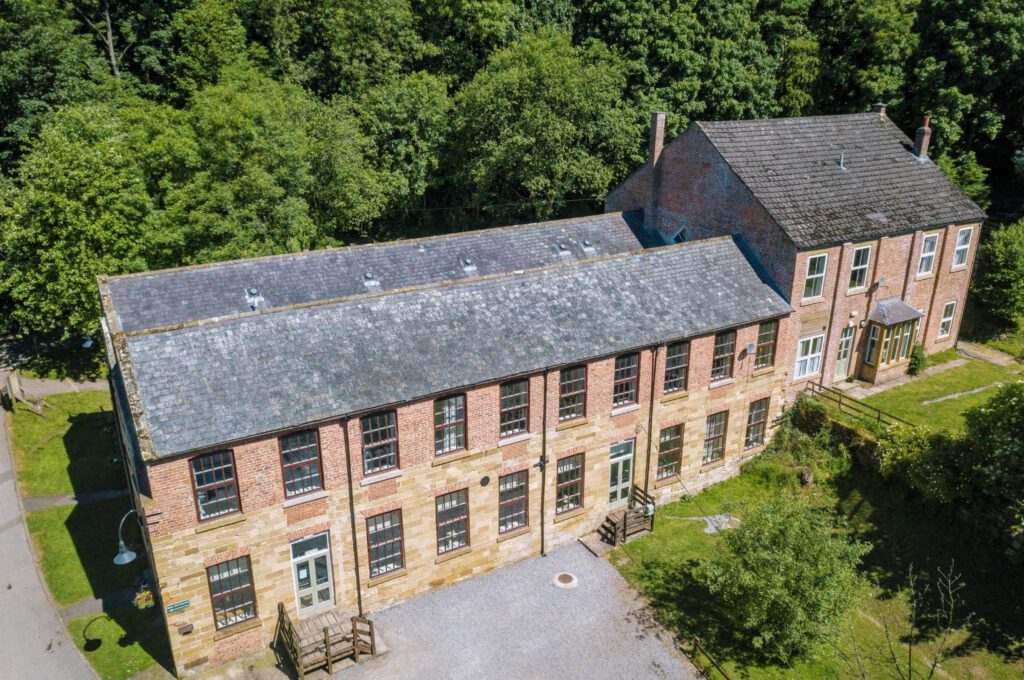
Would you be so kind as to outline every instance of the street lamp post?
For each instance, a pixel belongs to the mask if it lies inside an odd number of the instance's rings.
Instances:
[[[113,561],[115,565],[122,566],[129,564],[135,560],[137,556],[135,552],[129,550],[126,546],[122,536],[122,532],[124,521],[136,511],[130,510],[121,518],[118,529],[118,552]]]

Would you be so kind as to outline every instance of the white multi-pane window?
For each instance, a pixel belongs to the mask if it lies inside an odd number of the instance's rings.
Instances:
[[[528,471],[521,471],[499,477],[499,533],[505,533],[526,526],[528,522]]]
[[[938,234],[929,234],[924,236],[922,244],[918,270],[918,275],[924,275],[931,274],[933,270],[938,238]]]
[[[973,227],[967,227],[959,229],[952,264],[954,268],[966,266],[968,259],[973,232]]]
[[[811,299],[823,296],[828,254],[822,253],[808,258],[803,299]]]
[[[867,287],[869,265],[871,252],[871,245],[856,248],[854,251],[849,284],[849,290],[855,290]]]
[[[401,510],[394,510],[367,518],[367,538],[369,549],[369,561],[370,577],[375,578],[402,568],[404,564],[404,554]]]
[[[943,338],[949,336],[951,332],[956,306],[956,301],[950,301],[945,304],[943,310],[939,328],[938,337]]]
[[[466,428],[465,395],[460,394],[435,400],[435,453],[440,455],[449,452],[466,448]]]
[[[818,335],[812,337],[801,339],[798,346],[798,352],[795,371],[795,378],[799,378],[816,374],[820,372],[823,346],[824,335]]]
[[[469,545],[469,523],[468,492],[467,488],[450,493],[441,495],[436,498],[437,554],[443,554]]]
[[[880,331],[878,325],[871,325],[869,329],[868,341],[864,361],[870,365],[875,365],[875,360],[874,356],[878,343],[879,333]]]

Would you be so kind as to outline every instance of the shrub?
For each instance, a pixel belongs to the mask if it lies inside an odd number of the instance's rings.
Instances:
[[[1010,324],[1015,317],[1024,315],[1024,219],[992,232],[988,240],[980,247],[978,255],[978,275],[973,286],[973,290],[987,312],[1004,324]]]
[[[927,365],[927,357],[923,344],[915,344],[912,350],[908,367],[908,373],[911,375],[916,375],[923,370]]]
[[[972,499],[1003,518],[1009,525],[1024,522],[1024,381],[1002,386],[985,404],[969,410],[965,413],[965,440]],[[1024,558],[1024,549],[1018,547],[1013,557]],[[1008,529],[1008,538],[1013,539],[1013,529]]]
[[[959,499],[964,495],[963,478],[963,453],[961,441],[944,433],[937,433],[918,427],[893,425],[879,438],[876,448],[876,457],[880,473],[888,479],[895,478],[923,495],[927,500],[938,503],[950,503]]]
[[[827,407],[819,401],[801,393],[798,396],[790,410],[789,417],[793,425],[800,430],[809,434],[815,434],[827,428],[830,422]]]
[[[868,547],[864,544],[850,541],[836,531],[832,516],[786,494],[781,494],[766,502],[747,516],[740,528],[723,533],[721,549],[713,559],[699,563],[693,575],[718,600],[715,604],[733,629],[747,639],[764,661],[788,664],[799,658],[811,655],[839,632],[841,620],[854,602],[861,586],[855,569]]]

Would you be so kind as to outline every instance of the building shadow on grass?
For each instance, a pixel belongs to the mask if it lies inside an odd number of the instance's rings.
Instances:
[[[159,609],[161,603],[157,600],[152,608],[140,610],[133,605],[133,598],[140,584],[145,581],[153,587],[139,528],[131,516],[124,524],[124,539],[127,547],[136,553],[136,559],[128,565],[115,565],[112,560],[118,551],[118,522],[132,508],[127,497],[110,500],[76,505],[66,520],[65,525],[93,594],[105,616],[119,625],[124,632],[117,640],[98,638],[101,644],[129,647],[136,642],[142,650],[169,671],[173,671],[169,649],[168,633]],[[98,644],[92,642],[86,637],[85,644]],[[119,654],[117,650],[109,650],[112,655]]]
[[[93,493],[128,489],[124,465],[120,459],[114,441],[115,435],[112,410],[107,410],[68,414],[67,421],[71,424],[63,436],[64,448],[67,454],[67,471],[76,497],[86,498]]]
[[[957,609],[958,623],[966,626],[970,636],[950,653],[965,655],[976,649],[986,649],[1010,660],[1024,659],[1024,582],[1019,578],[1020,572],[1003,554],[1001,548],[985,534],[948,509],[928,505],[924,499],[910,493],[900,485],[886,482],[856,463],[847,474],[836,481],[840,508],[860,538],[874,546],[864,558],[864,568],[885,595],[891,597],[908,588],[908,573],[912,567],[920,585],[930,584],[924,598],[925,614],[919,622],[920,638],[931,639],[939,633],[937,579],[951,568],[962,576],[961,602]]]

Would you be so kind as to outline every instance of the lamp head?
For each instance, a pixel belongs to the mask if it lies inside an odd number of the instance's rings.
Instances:
[[[135,560],[137,556],[136,553],[128,549],[122,539],[119,543],[118,553],[113,560],[115,565],[122,566],[129,564]]]

